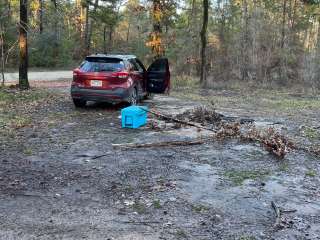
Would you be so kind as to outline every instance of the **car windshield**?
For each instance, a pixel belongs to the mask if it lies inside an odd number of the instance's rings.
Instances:
[[[85,72],[115,72],[123,70],[125,66],[123,61],[121,59],[111,58],[86,58],[85,62],[82,63],[80,67],[81,70]]]

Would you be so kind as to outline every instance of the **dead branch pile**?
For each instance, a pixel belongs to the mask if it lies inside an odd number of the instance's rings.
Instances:
[[[184,125],[195,127],[199,129],[201,129],[215,132],[215,130],[199,124],[199,123],[188,120],[189,119],[184,120],[180,120],[177,118],[173,116],[165,115],[155,111],[151,110],[146,110],[150,113],[156,116],[161,119],[161,120],[174,122],[176,125],[175,124],[174,128],[180,128]],[[149,125],[152,129],[156,129],[159,128],[153,121],[151,125],[150,123]]]
[[[248,141],[258,143],[262,145],[267,151],[281,158],[282,158],[293,148],[293,144],[284,136],[279,133],[273,128],[269,128],[265,130],[257,130],[254,124],[251,123],[244,126],[243,128],[241,123],[237,121],[233,122],[227,122],[223,120],[223,115],[217,112],[213,109],[208,109],[201,106],[184,112],[175,116],[169,116],[158,113],[154,111],[149,111],[163,120],[173,122],[180,125],[174,127],[177,128],[184,126],[182,125],[187,125],[195,127],[199,129],[204,129],[213,131],[214,133],[211,137],[211,139],[216,139],[221,140],[233,138],[237,138],[244,141]],[[157,126],[152,125],[153,129]],[[211,126],[210,128],[207,126]]]
[[[236,138],[243,141],[247,141],[260,144],[262,146],[269,152],[280,158],[284,158],[287,153],[292,150],[299,150],[320,156],[320,146],[314,147],[305,147],[295,144],[286,137],[278,132],[272,127],[265,129],[258,130],[252,122],[241,122],[241,119],[234,118],[234,120],[230,122],[231,120],[225,121],[226,117],[212,109],[210,109],[200,106],[202,107],[197,107],[191,110],[188,110],[175,116],[166,115],[153,111],[148,111],[158,118],[167,122],[175,123],[174,128],[180,128],[184,126],[190,126],[198,128],[199,131],[204,130],[208,130],[214,133],[206,140],[214,139],[221,140],[233,138]],[[155,130],[161,130],[161,127],[153,121],[149,123],[149,127]],[[164,144],[170,146],[169,142]],[[150,146],[141,146],[145,148]],[[174,143],[170,145],[175,145]],[[201,142],[200,144],[205,142]]]
[[[200,123],[200,124],[204,125],[208,125],[218,123],[222,120],[223,115],[219,113],[218,113],[213,109],[209,109],[205,107],[201,106],[197,107],[195,107],[195,108],[191,110],[187,110],[184,112],[175,116],[178,119],[183,121]]]
[[[293,143],[286,138],[286,137],[282,135],[273,128],[271,127],[263,131],[262,130],[258,130],[253,126],[246,132],[240,135],[241,139],[246,141],[257,142],[264,146],[266,150],[275,155],[282,158],[292,149],[293,149]]]
[[[223,123],[221,124],[219,129],[215,137],[218,139],[235,138],[239,137],[241,134],[241,125],[239,122],[235,122],[233,123]]]

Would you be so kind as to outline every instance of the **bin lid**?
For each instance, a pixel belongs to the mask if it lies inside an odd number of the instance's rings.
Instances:
[[[149,110],[148,109],[146,106],[129,106],[131,107],[127,107],[121,110],[121,113],[124,114],[139,114],[144,113]]]

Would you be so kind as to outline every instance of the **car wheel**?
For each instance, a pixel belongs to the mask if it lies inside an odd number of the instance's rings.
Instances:
[[[130,105],[137,105],[138,101],[138,97],[137,90],[138,89],[134,88],[131,94],[130,99],[130,103],[129,101]]]
[[[85,107],[86,103],[86,101],[79,99],[73,99],[73,102],[75,106],[80,108]]]

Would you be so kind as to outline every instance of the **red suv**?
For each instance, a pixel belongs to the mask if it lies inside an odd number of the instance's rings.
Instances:
[[[150,93],[163,93],[169,90],[170,86],[170,75],[168,59],[164,58],[159,58],[152,63],[147,70],[139,59],[138,59],[133,55],[113,55],[97,54],[86,57],[84,62],[77,68],[73,72],[73,79],[71,87],[71,96],[76,107],[84,107],[87,101],[106,102],[112,103],[127,102],[134,105],[145,97]]]

